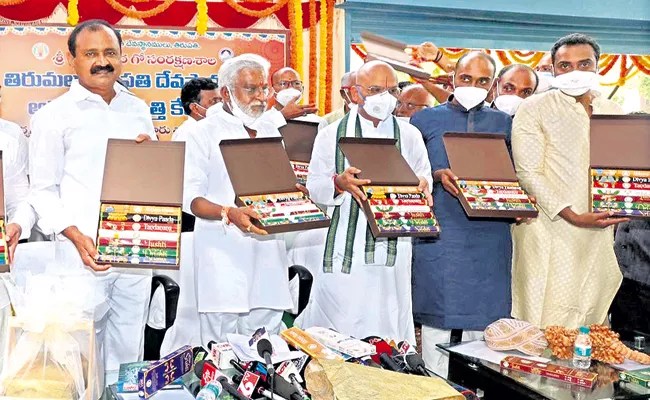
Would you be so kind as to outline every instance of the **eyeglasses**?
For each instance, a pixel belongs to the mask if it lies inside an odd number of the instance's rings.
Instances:
[[[390,94],[395,97],[399,96],[401,92],[401,89],[397,86],[396,86],[389,88],[382,87],[376,86],[365,87],[360,85],[356,85],[354,86],[359,87],[367,91],[369,96],[372,96],[381,94],[387,91]]]
[[[404,103],[398,100],[396,106],[396,108],[405,107],[406,109],[411,111],[420,108],[424,108],[429,106],[425,104]]]
[[[254,97],[260,94],[264,94],[264,97],[268,97],[270,90],[267,84],[264,86],[238,86],[239,88],[243,90],[246,95],[250,97]]]
[[[286,89],[291,87],[295,89],[302,90],[303,86],[303,82],[299,80],[296,80],[292,81],[279,81],[277,85],[283,89]]]

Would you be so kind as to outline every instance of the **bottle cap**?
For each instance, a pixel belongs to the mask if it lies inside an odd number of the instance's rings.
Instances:
[[[590,332],[590,328],[585,326],[581,326],[579,330],[580,333],[583,334],[589,334]]]

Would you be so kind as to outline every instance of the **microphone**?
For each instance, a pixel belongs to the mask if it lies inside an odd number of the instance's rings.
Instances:
[[[196,363],[194,372],[196,376],[201,378],[201,386],[205,386],[210,382],[215,380],[221,384],[222,388],[234,398],[240,400],[247,400],[247,398],[240,393],[230,382],[227,376],[217,369],[215,365],[210,361],[203,360]]]
[[[292,384],[299,396],[300,400],[309,400],[309,398],[300,384],[302,380],[297,369],[294,364],[290,361],[285,361],[278,366],[277,374],[279,375]]]
[[[403,369],[390,357],[397,353],[395,349],[391,346],[383,339],[375,336],[371,336],[362,340],[369,343],[375,345],[376,350],[376,354],[371,357],[372,361],[379,364],[385,368],[397,372],[404,372]]]
[[[275,372],[272,361],[271,357],[273,349],[271,342],[267,339],[263,338],[257,342],[257,350],[260,357],[264,358],[266,365],[267,370],[269,375],[273,375]]]
[[[409,342],[405,340],[398,344],[398,348],[404,362],[409,370],[420,375],[429,377],[431,376],[426,369],[426,366],[422,358],[415,349]]]

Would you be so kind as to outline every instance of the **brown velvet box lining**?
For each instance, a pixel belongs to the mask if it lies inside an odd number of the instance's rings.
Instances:
[[[477,181],[512,182],[517,182],[516,173],[505,142],[505,135],[499,134],[479,134],[446,132],[443,136],[443,141],[451,169],[460,180]],[[532,218],[538,216],[538,211],[513,210],[509,211],[501,210],[473,210],[465,197],[462,193],[457,197],[468,217],[489,218]]]
[[[360,179],[371,179],[371,184],[367,186],[406,186],[415,187],[419,186],[419,180],[395,145],[397,139],[377,139],[344,137],[339,140],[339,147],[351,165],[362,171],[356,176]],[[363,201],[363,209],[374,237],[405,237],[409,236],[418,237],[438,237],[440,232],[386,233],[379,230],[368,201]]]
[[[290,160],[293,161],[309,163],[310,162],[315,139],[318,132],[318,123],[305,121],[289,120],[286,125],[280,128],[279,130],[283,138],[286,152]]]
[[[280,194],[298,192],[296,186],[297,180],[292,168],[287,154],[282,143],[282,137],[275,137],[271,138],[221,140],[220,145],[221,152],[236,196],[235,203],[240,207],[247,206],[238,198],[242,196]],[[317,221],[264,227],[255,219],[253,224],[271,234],[328,227],[330,222],[329,220]]]
[[[116,204],[150,206],[182,207],[183,195],[185,153],[185,142],[175,142],[148,141],[136,144],[134,140],[109,139],[107,146],[106,158],[101,196],[101,204]],[[121,267],[143,268],[150,269],[178,269],[179,265],[173,266],[152,264],[142,265],[127,263],[115,263]],[[179,237],[178,261],[180,259],[180,235]]]
[[[593,115],[591,119],[590,132],[590,169],[633,170],[650,171],[650,116],[646,115]],[[630,218],[648,219],[650,217],[620,214]],[[590,172],[589,177],[589,186],[591,191],[593,180]],[[590,193],[590,209],[594,209]]]

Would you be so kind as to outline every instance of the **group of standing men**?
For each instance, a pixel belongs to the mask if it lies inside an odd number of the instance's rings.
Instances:
[[[576,34],[559,39],[550,52],[555,89],[532,96],[547,80],[526,66],[505,67],[497,77],[495,61],[484,52],[470,52],[459,59],[453,70],[453,95],[438,107],[401,97],[395,70],[387,64],[375,61],[364,64],[355,74],[346,74],[340,91],[346,106],[328,119],[315,118],[313,105],[301,106],[302,80],[294,70],[282,69],[269,76],[269,63],[260,56],[245,54],[227,60],[220,68],[218,85],[204,78],[187,83],[180,96],[189,119],[175,132],[174,140],[186,141],[184,209],[197,217],[194,233],[194,261],[195,275],[202,342],[223,341],[228,333],[248,334],[263,325],[274,333],[281,329],[283,311],[293,307],[286,271],[291,262],[300,259],[315,273],[310,305],[296,322],[303,326],[326,326],[360,338],[372,335],[414,341],[414,319],[423,325],[423,351],[428,367],[447,374],[434,344],[448,341],[453,328],[475,336],[494,320],[511,315],[542,327],[555,323],[570,326],[602,322],[621,278],[614,255],[611,232],[608,228],[622,220],[588,212],[587,186],[589,117],[595,113],[621,113],[619,107],[593,92],[600,50],[594,39]],[[69,38],[69,61],[78,76],[68,92],[39,110],[31,121],[29,195],[25,180],[8,186],[21,193],[13,219],[10,211],[7,232],[12,246],[38,220],[39,228],[59,240],[70,266],[91,267],[104,284],[112,309],[97,328],[109,371],[142,357],[143,331],[150,291],[150,272],[119,269],[97,264],[94,244],[107,139],[156,140],[147,105],[119,84],[121,43],[120,33],[103,21],[88,21],[77,26]],[[340,218],[329,229],[301,232],[293,236],[271,235],[253,225],[254,211],[234,205],[235,194],[219,148],[220,140],[280,137],[278,128],[294,117],[319,122],[306,187],[296,186]],[[338,137],[396,138],[399,150],[416,175],[444,230],[439,240],[401,238],[396,241],[367,238],[365,215],[354,211],[364,194],[359,187],[370,182],[357,178],[358,169],[348,163],[337,148]],[[442,142],[442,134],[448,132],[505,133],[522,187],[536,199],[541,210],[538,219],[514,224],[509,221],[468,219],[456,198],[458,194]]]

